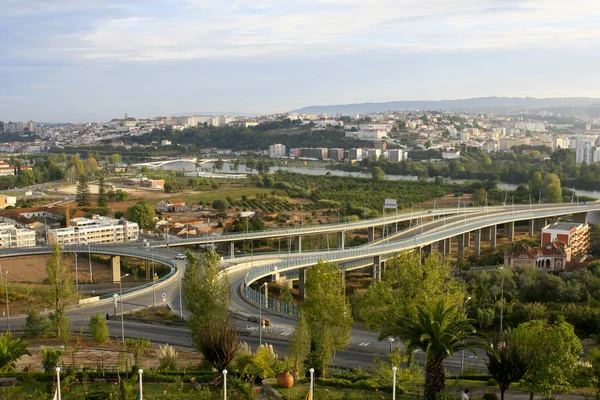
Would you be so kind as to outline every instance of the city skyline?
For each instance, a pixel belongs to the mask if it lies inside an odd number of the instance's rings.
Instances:
[[[441,100],[484,96],[555,97],[581,96],[600,97],[595,67],[600,59],[599,3],[591,1],[567,3],[557,0],[534,1],[462,0],[450,3],[438,0],[361,2],[354,0],[325,0],[278,2],[265,0],[258,2],[175,1],[150,2],[136,1],[27,1],[7,0],[4,12],[6,19],[0,37],[5,62],[0,65],[0,107],[3,120],[62,122],[107,121],[126,112],[131,116],[146,117],[192,111],[236,111],[251,114],[283,112],[311,105],[410,100]]]

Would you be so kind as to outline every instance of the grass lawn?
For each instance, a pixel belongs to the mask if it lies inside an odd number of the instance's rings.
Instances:
[[[354,399],[358,400],[369,399],[392,399],[392,394],[379,391],[375,391],[324,387],[315,384],[314,395],[314,399]],[[292,388],[287,389],[279,388],[275,378],[267,379],[270,385],[284,396],[284,399],[297,399],[304,400],[308,393],[310,386],[309,381],[304,381],[296,382]],[[397,395],[396,398],[402,400],[414,400],[418,397],[407,395]]]
[[[179,195],[176,193],[170,194],[171,197],[181,197],[187,202],[195,202],[202,201],[204,202],[211,201],[218,199],[224,199],[228,196],[236,200],[245,195],[249,198],[255,197],[259,194],[266,194],[270,196],[273,191],[278,189],[270,188],[260,188],[250,184],[244,184],[240,183],[234,184],[227,184],[223,183],[218,189],[213,189],[207,186],[205,190],[196,191],[192,194],[187,194]]]
[[[175,400],[208,399],[217,398],[220,394],[220,390],[216,392],[208,392],[207,390],[197,389],[190,385],[184,385],[176,383],[169,384],[144,384],[144,400],[170,399]],[[46,400],[53,397],[54,391],[54,386],[52,382],[46,383],[20,383],[13,387],[8,387],[0,388],[0,397],[4,400],[35,400],[42,399]],[[96,382],[84,384],[82,383],[75,383],[64,386],[61,392],[61,396],[62,400],[80,400],[85,399],[86,394],[92,392],[102,392],[108,394],[112,394],[112,399],[118,399],[118,392],[119,388],[116,383]],[[132,390],[136,390],[133,382],[131,382]],[[233,392],[228,390],[229,394]]]

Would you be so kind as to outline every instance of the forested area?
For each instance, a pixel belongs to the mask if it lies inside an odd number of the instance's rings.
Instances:
[[[536,171],[542,174],[551,173],[557,175],[564,187],[573,187],[600,190],[600,163],[588,164],[575,164],[575,151],[571,149],[560,149],[551,153],[551,149],[542,147],[527,149],[521,147],[508,152],[487,153],[477,149],[469,149],[461,158],[448,161],[432,161],[418,162],[412,159],[416,154],[426,154],[426,159],[437,158],[441,159],[441,154],[439,150],[432,150],[416,152],[408,152],[411,159],[398,162],[389,162],[383,158],[377,159],[365,159],[360,163],[355,165],[341,164],[333,164],[332,168],[356,172],[375,167],[381,168],[386,174],[419,176],[420,178],[437,177],[460,179],[499,181],[516,184],[527,183]],[[523,150],[533,150],[524,153]]]
[[[127,139],[130,143],[149,144],[163,140],[170,140],[173,144],[189,146],[188,151],[193,154],[195,150],[208,147],[214,147],[222,149],[231,149],[235,151],[246,150],[263,150],[275,143],[286,144],[286,148],[303,147],[338,147],[349,148],[370,146],[370,142],[353,139],[344,137],[344,130],[335,130],[311,131],[309,127],[300,128],[292,127],[283,131],[279,129],[287,128],[280,123],[273,122],[252,127],[240,127],[226,126],[222,127],[206,126],[191,127],[181,130],[174,130],[169,127],[163,130],[157,129],[146,135],[131,137]]]

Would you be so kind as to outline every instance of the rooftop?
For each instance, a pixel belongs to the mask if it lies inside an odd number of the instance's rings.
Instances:
[[[550,225],[543,228],[543,229],[556,230],[566,231],[570,231],[575,228],[577,228],[585,224],[580,223],[568,222],[557,222]]]

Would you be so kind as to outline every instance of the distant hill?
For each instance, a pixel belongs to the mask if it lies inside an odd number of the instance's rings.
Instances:
[[[600,98],[577,97],[567,98],[534,98],[528,97],[524,98],[512,97],[481,97],[466,99],[431,101],[395,101],[379,103],[362,103],[339,105],[309,106],[293,111],[295,112],[313,114],[327,113],[327,115],[334,115],[338,113],[349,115],[390,111],[411,110],[488,112],[486,113],[501,112],[515,112],[529,110],[546,110],[556,112],[550,108],[560,108],[565,114],[565,109],[585,107],[594,105],[600,108]]]

